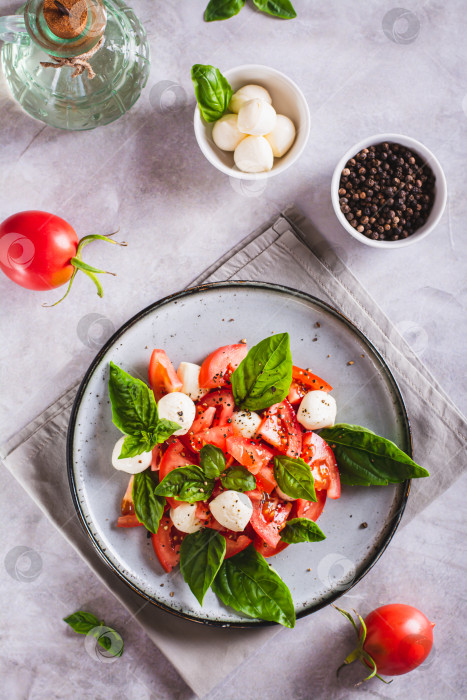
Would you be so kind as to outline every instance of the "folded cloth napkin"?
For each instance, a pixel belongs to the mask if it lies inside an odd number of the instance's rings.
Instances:
[[[381,310],[314,227],[293,207],[289,207],[273,223],[255,231],[196,280],[193,284],[233,279],[271,281],[300,289],[324,299],[337,308],[359,327],[381,353],[391,368],[403,394],[411,422],[414,445],[414,459],[431,470],[431,479],[414,481],[402,526],[445,490],[461,473],[460,453],[466,447],[465,420]],[[73,509],[65,465],[66,432],[71,408],[76,392],[75,386],[47,409],[33,422],[0,449],[0,456],[13,475],[109,589],[136,618],[150,638],[162,651],[197,695],[201,697],[206,694],[280,629],[274,628],[239,630],[210,628],[180,619],[149,605],[141,606],[141,598],[116,577],[98,556],[82,529],[77,517],[69,518]],[[209,658],[209,675],[205,671],[205,658]]]

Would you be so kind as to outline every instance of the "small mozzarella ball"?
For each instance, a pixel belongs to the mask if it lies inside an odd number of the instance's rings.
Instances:
[[[182,392],[176,391],[165,395],[159,401],[157,406],[158,410],[159,418],[169,420],[179,424],[182,427],[174,433],[175,436],[184,435],[188,432],[195,418],[196,412],[196,408],[192,399]]]
[[[221,150],[228,151],[234,151],[241,140],[245,138],[245,134],[239,131],[237,124],[238,118],[236,114],[226,114],[217,121],[215,123],[212,131],[212,135],[214,142]]]
[[[262,421],[261,417],[256,412],[244,411],[233,412],[232,419],[232,426],[237,428],[238,432],[244,437],[250,439],[254,437]]]
[[[326,427],[332,427],[335,421],[337,410],[336,402],[334,398],[324,391],[317,390],[307,392],[301,402],[297,414],[297,421],[307,430],[317,430]]]
[[[201,389],[199,385],[199,375],[201,367],[196,364],[188,362],[181,362],[177,370],[177,375],[182,382],[183,385],[181,391],[188,396],[195,402],[207,394],[209,390]]]
[[[265,136],[271,146],[275,157],[282,157],[291,147],[295,139],[296,131],[294,124],[289,118],[284,115],[277,115],[275,125],[272,131]]]
[[[238,119],[237,124],[239,131],[245,134],[260,136],[270,133],[274,129],[276,121],[276,113],[271,104],[261,99],[254,99],[245,103],[241,108],[238,114]]]
[[[294,498],[289,496],[282,491],[279,487],[280,486],[276,486],[275,489],[276,492],[279,497],[284,500],[287,501],[291,502],[296,500],[298,500]]]
[[[182,503],[182,504],[170,510],[170,517],[175,527],[182,532],[191,534],[200,530],[203,526],[202,522],[196,517],[196,503]]]
[[[224,527],[233,531],[238,532],[243,531],[250,520],[253,510],[252,504],[248,496],[243,493],[231,490],[228,490],[223,492],[211,501],[209,505],[211,512],[216,520]]]
[[[231,112],[238,113],[241,108],[246,102],[255,98],[258,98],[263,100],[270,104],[273,102],[268,91],[264,88],[258,85],[251,84],[243,87],[233,94],[228,107]]]
[[[234,155],[234,160],[237,167],[243,172],[256,173],[268,171],[273,167],[274,158],[271,146],[263,136],[249,136],[242,140],[235,150]]]
[[[116,443],[113,449],[112,456],[112,466],[116,469],[131,474],[136,474],[144,471],[150,466],[152,459],[152,451],[142,453],[142,454],[133,457],[118,459],[121,452],[122,446],[126,436],[122,436]]]

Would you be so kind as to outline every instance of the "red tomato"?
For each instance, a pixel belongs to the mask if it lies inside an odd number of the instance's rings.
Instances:
[[[277,449],[281,453],[293,458],[300,457],[302,449],[302,433],[300,425],[297,420],[295,412],[290,403],[286,399],[282,402],[274,405],[265,411],[263,420],[258,430],[257,435]]]
[[[70,288],[76,272],[80,269],[91,278],[96,285],[99,296],[103,295],[101,284],[95,275],[106,271],[88,265],[82,261],[82,249],[94,240],[103,240],[119,245],[126,245],[126,243],[118,243],[108,237],[97,234],[86,236],[80,241],[74,229],[63,219],[50,213],[38,211],[24,211],[11,216],[0,224],[0,269],[14,282],[25,288],[35,290],[49,290],[70,282],[66,295]]]
[[[233,428],[229,424],[224,426],[221,426],[210,428],[199,433],[189,436],[189,440],[191,448],[194,452],[199,452],[205,444],[211,444],[219,448],[225,452],[226,448],[226,441],[233,433]]]
[[[296,517],[301,518],[306,518],[315,521],[320,517],[325,505],[327,492],[324,490],[320,491],[316,491],[317,501],[315,502],[309,501],[302,499],[297,499],[295,502]]]
[[[341,493],[341,489],[339,473],[335,457],[329,445],[318,435],[312,432],[308,432],[303,435],[302,459],[310,465],[315,482],[315,488],[318,490],[326,490],[329,497],[335,499],[339,498]]]
[[[306,395],[308,389],[303,385],[293,380],[290,386],[289,394],[288,394],[287,399],[293,406],[301,402],[302,398]]]
[[[235,405],[234,399],[230,389],[226,388],[211,392],[201,399],[201,404],[206,407],[213,407],[215,410],[215,417],[212,423],[212,427],[223,426],[229,423],[234,411]]]
[[[151,471],[159,471],[160,465],[163,455],[163,450],[161,444],[156,444],[152,451]]]
[[[282,551],[290,545],[282,541],[274,548],[269,545],[257,534],[253,543],[256,550],[266,558],[274,556]]]
[[[433,629],[434,625],[421,611],[409,605],[401,604],[389,604],[378,608],[371,612],[364,620],[367,628],[367,633],[363,648],[372,657],[376,664],[378,673],[391,676],[406,674],[421,664],[426,659],[430,652],[433,644]]]
[[[199,378],[199,384],[201,388],[219,388],[225,386],[233,372],[244,358],[248,351],[246,344],[236,344],[221,347],[210,354],[204,361],[201,367]]]
[[[183,443],[178,438],[170,438],[170,443],[160,463],[159,476],[161,482],[169,472],[177,468],[196,463]],[[167,497],[167,501],[171,507],[176,507],[180,505],[180,501],[170,497]]]
[[[273,452],[259,441],[237,436],[227,438],[226,447],[228,453],[233,456],[236,461],[249,470],[252,474],[257,474],[261,468],[269,463],[273,456]]]
[[[318,376],[312,373],[307,369],[302,369],[296,366],[293,366],[292,375],[292,379],[308,388],[306,390],[319,390],[327,392],[332,391],[332,386]]]
[[[155,395],[156,401],[159,401],[162,396],[175,391],[181,391],[183,384],[178,377],[172,364],[164,350],[158,349],[154,349],[151,356],[149,367],[149,383]]]
[[[245,535],[241,534],[233,533],[225,534],[227,533],[220,533],[225,537],[226,541],[226,550],[225,559],[229,558],[233,556],[243,550],[251,544],[251,539]]]
[[[196,416],[194,421],[190,429],[190,434],[193,433],[194,434],[210,428],[216,414],[216,409],[213,407],[204,406],[200,402],[196,407]]]
[[[266,493],[270,494],[277,485],[277,483],[274,477],[273,467],[269,464],[262,467],[256,476],[257,485]]]
[[[163,516],[161,520],[156,534],[151,534],[151,538],[154,550],[162,566],[167,573],[170,573],[174,567],[180,562],[180,556],[179,552],[181,543],[185,535],[179,532],[174,526],[169,516]]]
[[[289,514],[292,507],[292,503],[286,503],[277,498],[268,498],[262,502],[256,501],[252,501],[253,509],[253,513],[250,520],[250,524],[258,535],[271,547],[275,549],[278,545],[280,541],[280,530],[284,527]]]
[[[134,476],[132,475],[129,480],[126,490],[121,502],[121,512],[122,516],[130,515],[134,513],[134,504],[132,498],[132,491]]]
[[[126,514],[128,515],[123,515],[118,518],[117,523],[117,527],[122,528],[130,528],[144,525],[140,522],[135,514]]]
[[[199,520],[206,521],[210,519],[211,513],[209,507],[209,503],[201,501],[196,504],[196,516]]]

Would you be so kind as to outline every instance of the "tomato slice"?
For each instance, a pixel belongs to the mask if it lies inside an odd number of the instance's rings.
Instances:
[[[227,388],[226,388],[211,392],[201,399],[202,407],[213,407],[215,410],[215,417],[212,423],[213,428],[214,427],[226,425],[229,423],[234,411],[235,404],[232,392]]]
[[[245,535],[241,534],[233,533],[225,534],[227,533],[221,533],[226,540],[226,548],[225,559],[229,558],[240,552],[250,545],[252,541],[250,538]]]
[[[153,449],[152,452],[151,471],[159,471],[160,465],[163,455],[163,449],[161,444],[156,444]]]
[[[166,572],[170,573],[174,567],[180,562],[180,556],[179,552],[181,543],[185,535],[178,531],[173,524],[172,520],[166,515],[162,517],[156,534],[151,534],[152,545],[159,561]]]
[[[194,421],[190,429],[190,433],[197,433],[207,429],[211,427],[213,421],[216,415],[216,408],[208,406],[204,406],[201,401],[196,407],[196,416]]]
[[[275,547],[271,547],[257,534],[253,542],[255,549],[266,558],[274,556],[282,551],[289,546],[289,544],[280,540],[279,544]]]
[[[327,495],[331,498],[336,499],[340,497],[341,489],[339,473],[335,457],[330,447],[320,436],[313,432],[308,432],[303,435],[302,459],[310,465],[315,482],[315,488],[318,490],[327,490]]]
[[[158,349],[154,349],[151,356],[149,367],[149,383],[155,395],[156,401],[159,401],[161,397],[168,393],[176,391],[181,391],[183,384],[177,375],[175,369],[164,350]]]
[[[257,485],[261,488],[263,492],[270,494],[277,485],[277,483],[274,477],[273,467],[270,464],[262,466],[260,470],[256,476]]]
[[[305,386],[293,380],[290,386],[289,393],[286,399],[293,405],[299,404],[307,392],[308,388],[305,388]]]
[[[292,379],[308,388],[306,390],[319,390],[327,392],[331,392],[333,387],[320,377],[312,373],[307,369],[303,369],[293,365],[292,374]]]
[[[257,435],[277,449],[281,453],[290,457],[295,458],[300,457],[302,449],[302,433],[300,425],[297,420],[295,412],[289,401],[286,399],[280,403],[275,404],[265,411],[263,420],[258,430]]]
[[[285,525],[287,519],[292,507],[292,503],[286,503],[277,498],[268,498],[262,502],[256,501],[252,501],[253,507],[253,513],[250,520],[250,524],[258,535],[271,547],[275,549],[278,545],[280,541],[280,531]]]
[[[189,441],[191,449],[195,452],[199,452],[205,444],[211,444],[219,448],[225,452],[226,448],[226,442],[233,433],[233,427],[229,425],[213,427],[196,434],[194,434],[189,436]]]
[[[178,438],[169,438],[169,445],[160,463],[159,474],[160,481],[162,481],[168,473],[177,468],[197,463],[194,457],[185,446]],[[167,497],[167,502],[174,508],[180,505],[180,501],[170,497]]]
[[[262,467],[268,464],[275,454],[267,447],[257,440],[252,440],[239,436],[229,437],[226,441],[226,448],[228,453],[233,456],[235,460],[255,475],[260,471]]]
[[[117,527],[122,528],[130,528],[144,525],[138,519],[134,513],[120,516],[117,521]]]
[[[246,344],[235,344],[218,348],[207,357],[202,364],[199,376],[199,384],[201,388],[221,388],[227,384],[233,372],[244,358],[248,351]]]
[[[198,520],[205,521],[209,520],[211,516],[211,512],[210,511],[208,502],[201,501],[196,504],[196,516]]]
[[[134,514],[134,504],[132,498],[132,491],[134,476],[132,475],[129,480],[126,490],[121,502],[121,512],[122,516]]]
[[[296,517],[301,518],[306,518],[315,521],[320,517],[325,505],[327,492],[324,490],[316,491],[317,501],[313,502],[302,499],[297,499],[295,502]]]

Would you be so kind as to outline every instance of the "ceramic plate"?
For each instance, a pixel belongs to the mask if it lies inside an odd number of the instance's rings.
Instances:
[[[93,361],[80,387],[70,420],[67,451],[68,470],[73,500],[82,524],[98,552],[112,570],[135,591],[150,602],[173,613],[198,622],[227,626],[255,626],[271,624],[245,617],[224,606],[210,590],[201,608],[177,569],[172,575],[163,572],[143,529],[117,529],[116,522],[129,476],[112,468],[110,459],[113,446],[121,434],[112,422],[107,387],[109,361],[113,361],[132,374],[147,377],[149,360],[153,347],[164,348],[176,367],[181,360],[199,363],[214,348],[247,339],[249,346],[274,333],[289,331],[294,364],[311,368],[333,385],[338,408],[337,420],[365,426],[397,443],[405,451],[411,455],[410,431],[404,404],[397,386],[382,358],[357,328],[338,312],[322,301],[298,291],[265,283],[228,282],[194,288],[163,299],[142,311],[124,325],[108,342]],[[292,545],[270,561],[291,590],[298,617],[308,614],[328,604],[360,580],[383,552],[398,525],[408,496],[409,487],[407,483],[384,487],[343,487],[340,500],[329,500],[318,523],[326,535],[324,542]]]

